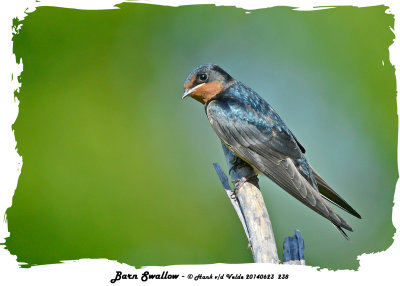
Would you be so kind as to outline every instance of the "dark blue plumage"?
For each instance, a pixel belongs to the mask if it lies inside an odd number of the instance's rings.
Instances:
[[[304,156],[305,150],[276,112],[265,100],[249,87],[233,78],[218,66],[214,65],[203,65],[194,69],[185,81],[185,92],[184,97],[189,95],[204,104],[207,116],[214,130],[223,142],[237,155],[252,166],[259,172],[265,175],[290,194],[318,213],[331,221],[346,238],[348,238],[342,228],[352,231],[351,227],[326,202],[324,198],[359,218],[359,214],[336,193],[329,186],[311,167]]]
[[[311,169],[303,155],[305,150],[302,151],[291,132],[273,108],[260,96],[250,88],[241,82],[237,81],[236,83],[213,98],[219,104],[215,103],[210,108],[210,112],[216,112],[220,122],[226,120],[225,124],[243,125],[243,129],[248,130],[249,126],[255,126],[259,132],[258,136],[262,135],[276,151],[284,155],[290,156],[294,160],[300,172],[315,188],[317,184],[312,174]],[[206,112],[209,103],[214,101],[209,101],[205,106]],[[272,136],[277,133],[277,136]]]

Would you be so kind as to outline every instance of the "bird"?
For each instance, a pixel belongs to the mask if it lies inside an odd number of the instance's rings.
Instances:
[[[256,92],[248,86],[234,78],[218,65],[214,64],[203,64],[196,67],[189,73],[184,82],[184,92],[182,98],[191,97],[204,105],[206,115],[213,129],[223,143],[240,158],[251,166],[257,174],[263,174],[292,196],[317,213],[330,221],[345,238],[349,239],[345,230],[353,232],[352,228],[340,215],[335,212],[329,203],[333,204],[354,216],[361,219],[360,214],[356,211],[338,194],[324,180],[311,166],[305,158],[305,149],[283,121],[276,111]]]

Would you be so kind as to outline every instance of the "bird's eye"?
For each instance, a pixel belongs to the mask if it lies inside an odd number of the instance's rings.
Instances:
[[[202,81],[206,81],[208,77],[207,74],[204,73],[199,75],[199,79]]]

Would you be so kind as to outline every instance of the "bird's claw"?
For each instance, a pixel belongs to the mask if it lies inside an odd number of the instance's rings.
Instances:
[[[243,187],[244,183],[245,183],[251,179],[253,177],[258,175],[254,173],[253,173],[251,174],[250,174],[244,177],[242,177],[238,180],[234,180],[233,182],[235,186],[235,191],[237,191]]]

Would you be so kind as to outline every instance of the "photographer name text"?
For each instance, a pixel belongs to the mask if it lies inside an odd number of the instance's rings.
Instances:
[[[140,279],[143,283],[149,280],[174,280],[182,278],[185,279],[197,281],[202,280],[241,280],[250,279],[255,280],[268,279],[272,280],[273,279],[289,279],[289,274],[232,274],[228,273],[220,274],[188,274],[187,276],[174,273],[174,274],[164,271],[161,273],[150,273],[148,270],[140,274]],[[131,279],[135,280],[139,280],[139,274],[123,273],[120,271],[116,271],[115,277],[110,280],[111,283],[114,283],[120,280],[127,280]]]

